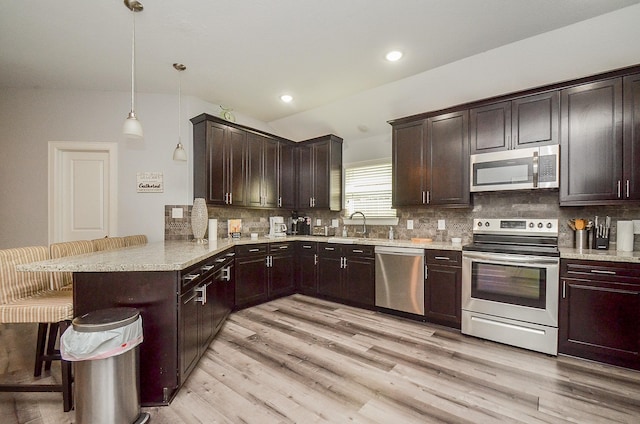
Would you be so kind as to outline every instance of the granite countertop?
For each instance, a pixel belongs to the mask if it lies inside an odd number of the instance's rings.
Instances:
[[[142,271],[179,271],[219,253],[234,245],[268,243],[304,240],[323,242],[414,247],[429,249],[461,250],[462,244],[442,243],[415,243],[408,240],[398,240],[343,238],[311,236],[294,236],[282,238],[269,238],[263,237],[256,240],[252,240],[247,238],[238,240],[226,239],[212,240],[204,244],[184,241],[174,241],[158,242],[107,251],[103,251],[26,264],[18,265],[17,269],[21,271],[75,272],[119,272]]]
[[[566,259],[589,260],[609,262],[617,262],[640,263],[640,251],[629,252],[625,252],[613,250],[580,249],[570,248],[560,248],[560,254],[561,258]]]
[[[217,254],[235,245],[269,243],[288,241],[312,241],[332,243],[357,244],[380,246],[409,247],[432,249],[462,251],[462,244],[447,242],[414,242],[410,240],[398,240],[308,236],[289,236],[282,238],[270,238],[262,237],[256,240],[246,238],[238,240],[228,239],[218,239],[202,244],[184,241],[175,241],[159,242],[113,250],[97,252],[26,264],[18,265],[17,269],[21,271],[74,272],[119,272],[142,271],[179,271]],[[592,260],[618,262],[640,263],[640,252],[620,252],[613,250],[601,250],[560,248],[560,257],[566,259]]]

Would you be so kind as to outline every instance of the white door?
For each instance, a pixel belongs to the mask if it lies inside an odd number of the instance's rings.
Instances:
[[[116,171],[117,145],[113,143],[85,143],[81,142],[59,143],[51,142],[49,149],[49,160],[50,164],[49,175],[49,243],[65,241],[100,238],[108,235],[112,236],[117,234],[116,208],[117,194]]]

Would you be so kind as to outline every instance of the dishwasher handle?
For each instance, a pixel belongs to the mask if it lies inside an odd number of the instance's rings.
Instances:
[[[424,256],[424,249],[417,248],[403,247],[379,246],[375,246],[375,254],[395,255],[412,256]]]

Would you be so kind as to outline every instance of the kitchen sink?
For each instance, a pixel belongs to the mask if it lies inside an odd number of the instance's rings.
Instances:
[[[327,241],[331,243],[332,243],[353,244],[357,242],[358,242],[359,238],[341,237],[329,237]]]

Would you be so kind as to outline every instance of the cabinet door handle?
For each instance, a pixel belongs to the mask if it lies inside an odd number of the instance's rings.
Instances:
[[[422,191],[422,204],[425,204],[426,202],[426,192],[424,191]]]
[[[232,193],[231,191],[229,194],[229,200],[230,198],[229,203],[229,204],[233,204]]]
[[[429,266],[425,265],[425,280],[428,279],[428,267]]]
[[[232,267],[228,266],[222,269],[222,275],[221,277],[222,281],[227,281],[227,282],[231,280],[231,268]]]
[[[309,207],[313,207],[313,203],[312,200],[313,200],[310,196],[309,201]]]
[[[206,286],[199,286],[201,287],[197,287],[195,290],[196,293],[199,293],[199,296],[194,300],[197,302],[201,302],[202,305],[206,304]]]
[[[318,263],[318,255],[316,254],[314,254],[314,265],[317,265]]]
[[[282,207],[282,197],[279,197],[278,202],[278,207]]]
[[[324,247],[325,250],[329,251],[333,251],[336,249],[332,247]]]
[[[355,249],[351,252],[356,253],[364,253],[364,251],[359,249]]]
[[[199,274],[188,274],[183,277],[184,281],[185,280],[191,281],[199,277],[201,275]]]
[[[227,260],[223,258],[219,258],[215,260],[215,262],[220,263],[222,263],[226,261]]]
[[[305,249],[310,249],[313,247],[310,245],[303,245],[302,248]]]
[[[288,245],[282,245],[284,246],[280,246],[279,249],[281,250],[288,249]]]
[[[216,266],[212,265],[205,265],[201,267],[201,269],[202,271],[207,272],[214,268]],[[216,262],[220,260],[218,259],[217,259]]]
[[[630,196],[630,181],[628,178],[626,181],[626,197],[629,198]]]
[[[563,280],[562,293],[562,298],[565,299],[566,297],[566,281]]]
[[[250,252],[259,252],[260,249],[258,248],[253,248],[248,250]]]
[[[449,257],[439,256],[435,256],[434,259],[439,260],[447,260],[447,261],[451,259]]]
[[[430,191],[428,190],[427,189],[426,194],[427,199],[426,203],[429,204],[430,204]]]
[[[621,198],[621,180],[618,180],[617,183],[617,197],[620,198]]]
[[[592,270],[594,269],[590,270],[591,273],[598,274],[612,275],[616,275],[616,273],[615,271],[599,270]]]

